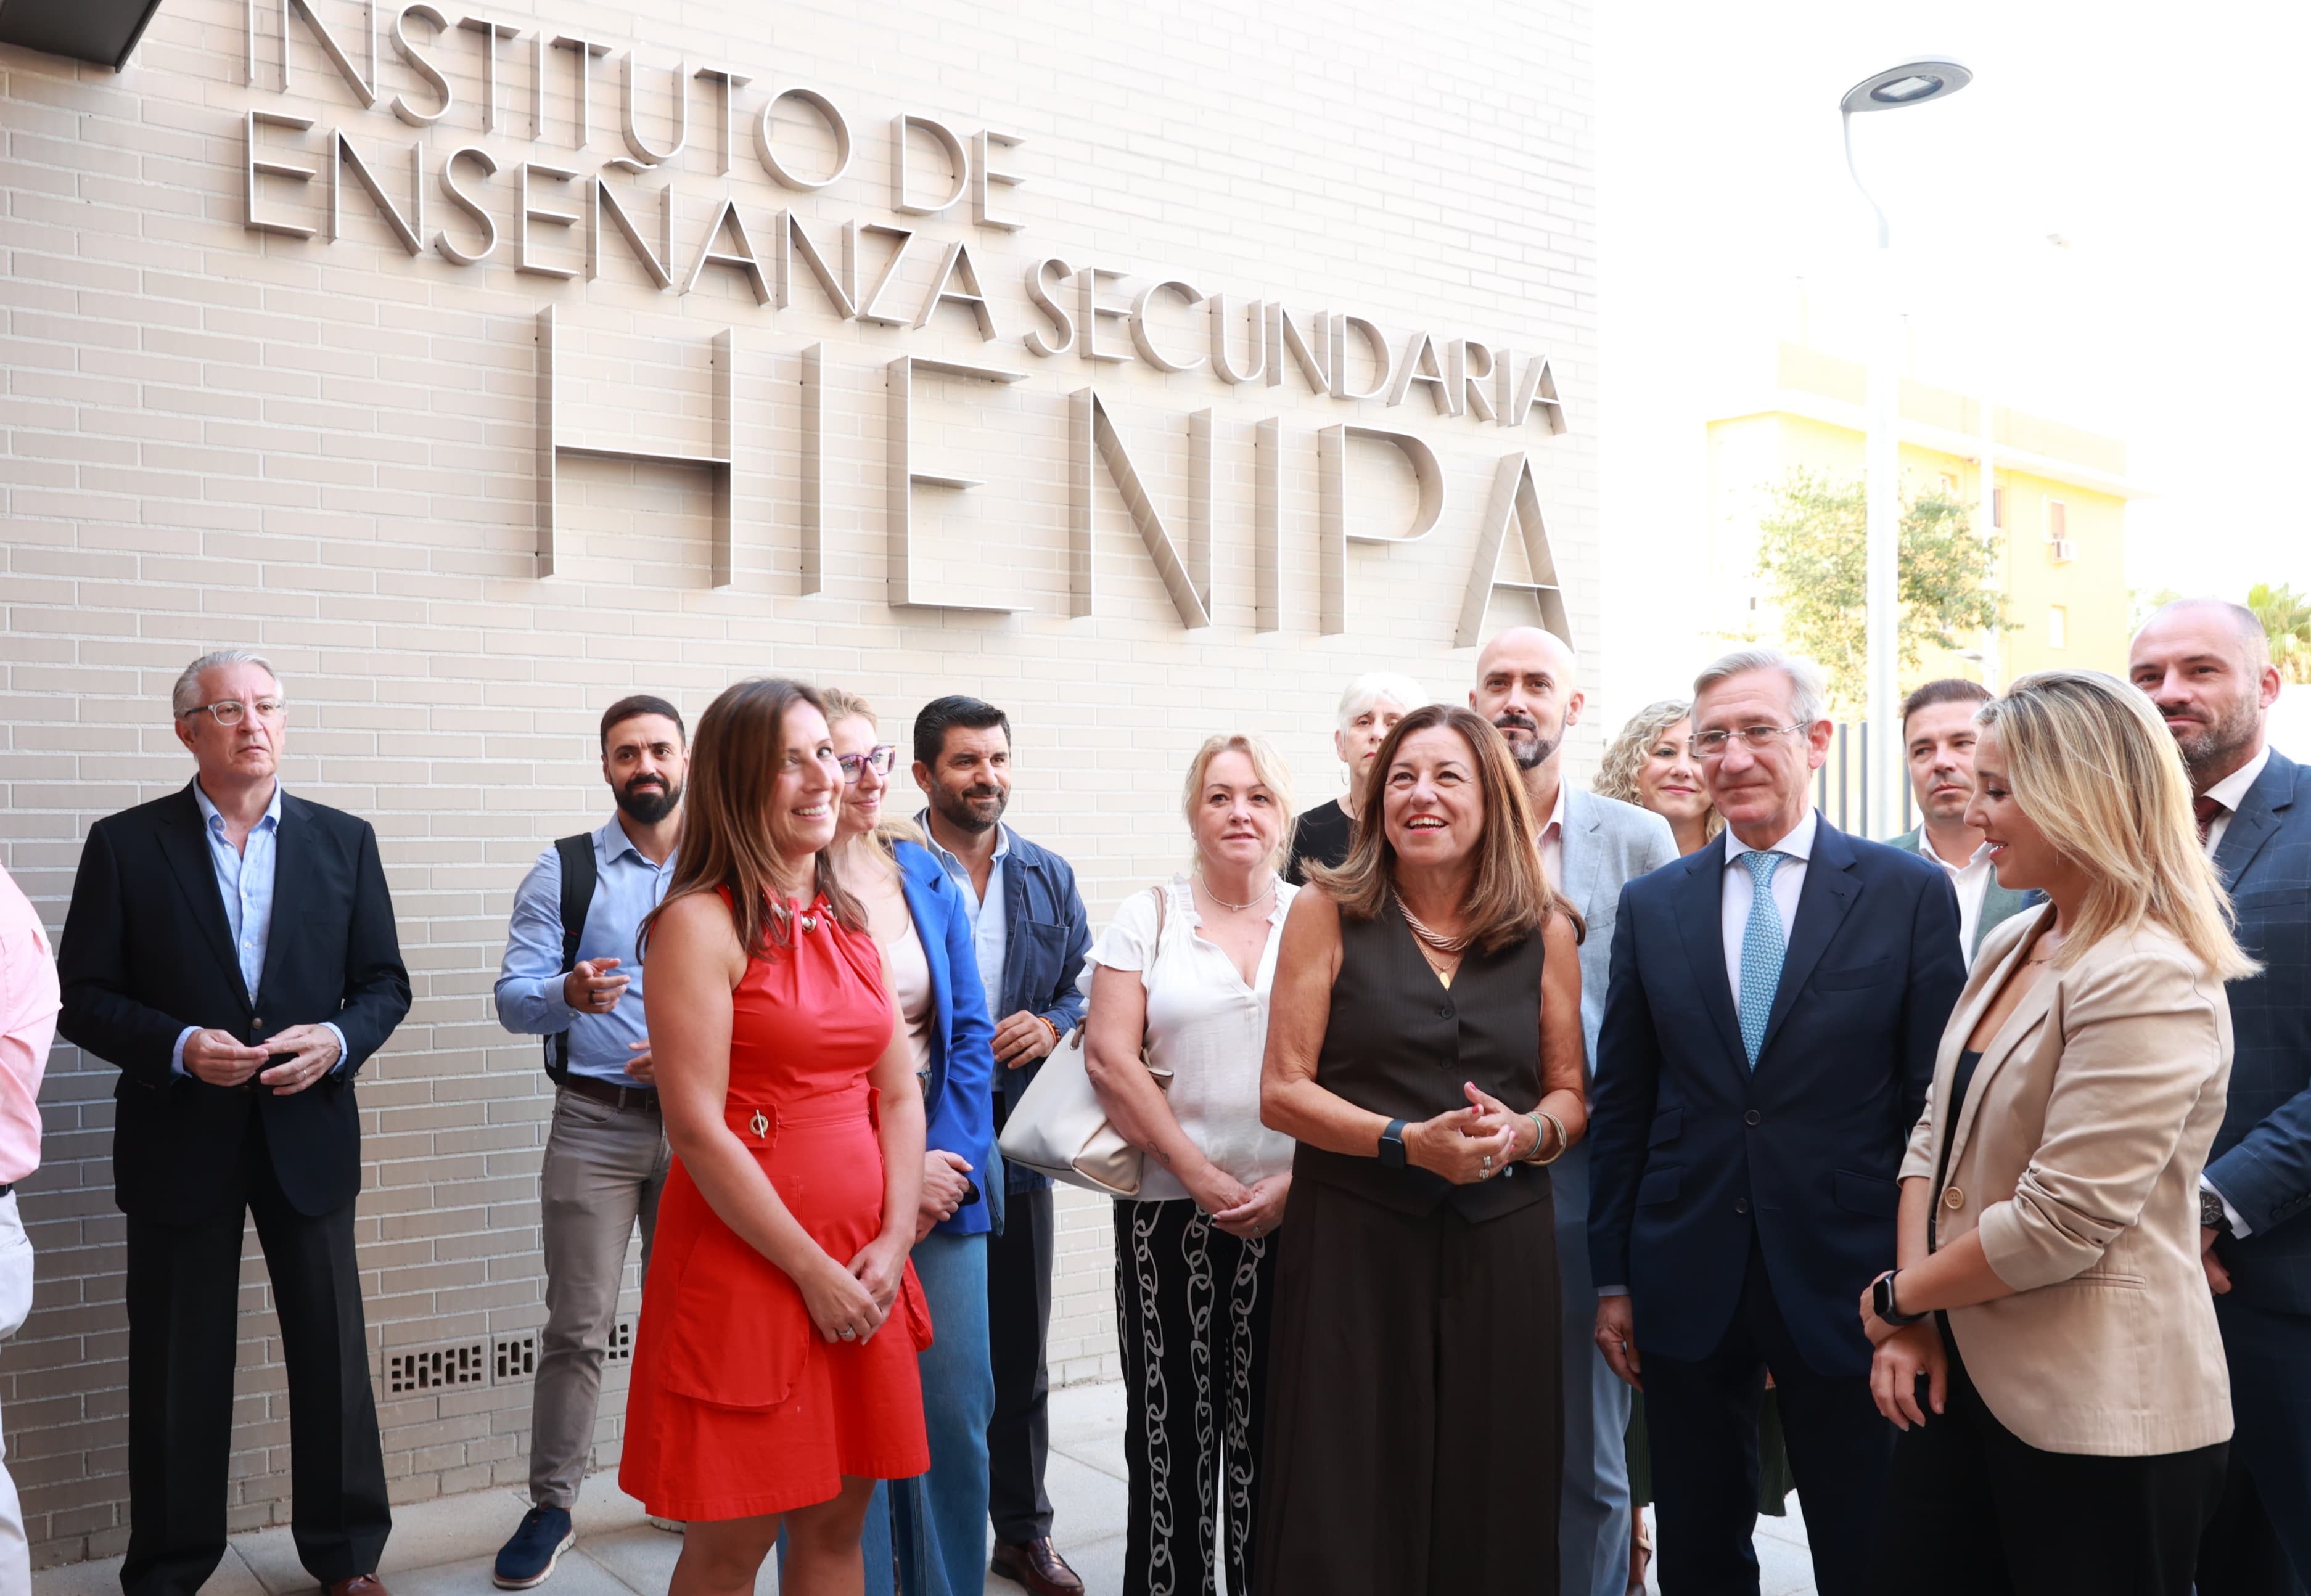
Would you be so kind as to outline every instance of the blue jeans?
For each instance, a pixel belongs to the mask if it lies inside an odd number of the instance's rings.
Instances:
[[[899,1582],[905,1596],[973,1596],[985,1584],[988,1486],[987,1429],[995,1401],[987,1329],[986,1235],[953,1235],[935,1232],[915,1246],[911,1257],[929,1309],[935,1340],[919,1362],[932,1467],[924,1477],[877,1484],[861,1533],[865,1596],[892,1596],[894,1530]]]

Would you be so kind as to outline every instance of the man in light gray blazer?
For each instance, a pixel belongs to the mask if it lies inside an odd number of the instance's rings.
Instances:
[[[2004,920],[2040,900],[2036,893],[2007,888],[1998,884],[1982,833],[1967,824],[1965,817],[1972,795],[1976,711],[1993,696],[1984,685],[1959,677],[1930,681],[1908,694],[1902,710],[1907,770],[1922,819],[1918,827],[1888,842],[1889,846],[1917,854],[1941,868],[1959,899],[1961,950],[1969,971],[1984,938]]]
[[[1575,657],[1565,641],[1539,628],[1517,628],[1501,633],[1481,650],[1469,705],[1500,728],[1516,759],[1539,832],[1537,842],[1548,878],[1584,918],[1587,929],[1581,949],[1583,1033],[1592,1077],[1609,981],[1613,919],[1626,883],[1678,859],[1673,836],[1665,819],[1632,805],[1569,788],[1561,778],[1565,732],[1578,721],[1584,700],[1574,685]],[[1610,1368],[1594,1342],[1595,1291],[1588,1257],[1589,1158],[1585,1144],[1576,1146],[1551,1167],[1564,1316],[1565,1391],[1564,1490],[1559,1519],[1560,1589],[1564,1596],[1626,1596],[1631,1545],[1630,1505],[1625,1443],[1630,1411],[1630,1391]]]

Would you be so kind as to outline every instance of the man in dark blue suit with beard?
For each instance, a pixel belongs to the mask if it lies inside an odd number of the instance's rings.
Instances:
[[[2130,648],[2130,679],[2152,699],[2174,736],[2191,775],[2202,833],[2233,903],[2239,944],[2264,966],[2260,976],[2227,985],[2235,1047],[2226,1115],[2202,1178],[2202,1239],[2232,1384],[2235,1422],[2224,1496],[2203,1539],[2196,1585],[2202,1596],[2298,1596],[2311,1580],[2311,772],[2267,745],[2264,717],[2281,689],[2260,621],[2242,606],[2208,599],[2168,604],[2147,621]]]
[[[1869,1392],[1871,1352],[1853,1305],[1876,1276],[1895,1266],[1899,1161],[1928,1091],[1940,1036],[1965,979],[1954,892],[1941,871],[1914,855],[1842,833],[1812,809],[1808,790],[1832,735],[1816,667],[1762,648],[1727,655],[1696,679],[1692,742],[1727,832],[1705,849],[1628,884],[1618,911],[1591,1121],[1590,1255],[1599,1294],[1596,1339],[1616,1370],[1645,1391],[1665,1592],[1757,1592],[1757,1410],[1771,1371],[1822,1596],[1859,1593],[1895,1435]]]

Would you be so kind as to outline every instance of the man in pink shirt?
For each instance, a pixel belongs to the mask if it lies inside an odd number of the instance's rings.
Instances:
[[[23,1230],[13,1185],[31,1174],[39,1162],[41,1123],[37,1102],[59,1008],[59,982],[48,942],[37,912],[4,869],[0,869],[0,1339],[13,1335],[27,1315],[32,1295],[33,1252]],[[0,1461],[0,1596],[30,1596],[29,1551],[18,1492]]]

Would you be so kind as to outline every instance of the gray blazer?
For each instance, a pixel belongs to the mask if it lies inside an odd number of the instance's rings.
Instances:
[[[2040,895],[2034,891],[2008,889],[2000,885],[1994,873],[1985,890],[1981,911],[1975,930],[1973,946],[1965,950],[1968,969],[1989,933],[2010,917],[2040,901]],[[1889,842],[1888,845],[1905,851],[1927,856],[1922,824]]]
[[[1593,1082],[1597,1043],[1609,980],[1614,922],[1622,888],[1627,882],[1671,863],[1679,858],[1672,832],[1662,816],[1625,802],[1567,788],[1561,859],[1562,890],[1586,920],[1586,936],[1581,946],[1582,1022],[1587,1068]]]

